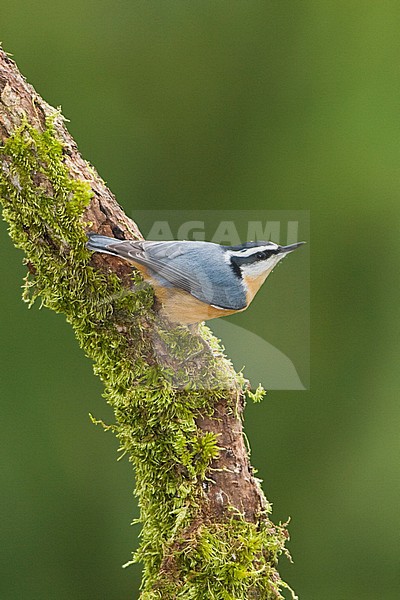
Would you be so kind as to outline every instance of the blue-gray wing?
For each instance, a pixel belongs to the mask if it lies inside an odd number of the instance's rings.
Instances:
[[[91,235],[88,245],[89,249],[103,251],[132,261],[145,266],[151,276],[162,285],[170,287],[176,287],[188,292],[201,301],[222,308],[233,310],[240,310],[246,306],[246,294],[239,278],[233,273],[229,264],[225,262],[221,246],[209,242],[167,241],[154,242],[148,241],[123,241],[96,235]]]

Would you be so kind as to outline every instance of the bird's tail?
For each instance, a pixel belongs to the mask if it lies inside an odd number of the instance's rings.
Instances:
[[[88,234],[88,240],[86,244],[87,248],[92,251],[109,252],[115,254],[111,250],[110,246],[114,244],[118,241],[113,238],[96,234]]]
[[[95,234],[88,234],[88,240],[86,246],[89,250],[94,251],[111,254],[111,255],[118,256],[118,253],[115,247],[119,240],[106,236]]]
[[[88,234],[88,241],[85,246],[91,251],[105,253],[131,261],[141,262],[139,259],[143,249],[141,241],[127,240],[120,240],[106,236],[95,234]]]

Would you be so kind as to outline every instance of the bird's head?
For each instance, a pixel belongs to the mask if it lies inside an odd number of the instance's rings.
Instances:
[[[227,258],[234,272],[244,280],[248,278],[253,279],[265,278],[279,262],[288,254],[306,242],[299,242],[286,246],[281,246],[273,242],[268,242],[261,241],[257,242],[247,242],[239,246],[226,247]]]

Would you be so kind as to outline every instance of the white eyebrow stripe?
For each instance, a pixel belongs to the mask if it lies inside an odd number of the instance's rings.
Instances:
[[[251,248],[247,248],[243,250],[235,251],[230,251],[230,255],[233,256],[244,257],[248,257],[259,252],[271,250],[275,250],[279,246],[276,244],[272,243],[267,245],[261,246],[256,246]]]

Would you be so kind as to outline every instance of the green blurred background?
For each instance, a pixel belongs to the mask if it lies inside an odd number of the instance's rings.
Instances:
[[[49,103],[61,106],[82,154],[95,165],[130,215],[146,209],[305,210],[311,211],[311,391],[270,392],[262,405],[247,406],[246,429],[268,498],[274,503],[274,520],[291,519],[293,566],[282,558],[281,571],[303,600],[395,599],[399,590],[399,452],[398,285],[394,286],[399,271],[400,5],[397,1],[194,1],[17,0],[0,4],[0,39],[24,74]],[[0,597],[9,600],[25,598],[72,600],[137,598],[141,568],[121,569],[135,546],[138,528],[128,526],[137,513],[131,469],[127,461],[116,462],[116,440],[91,424],[87,413],[111,421],[110,409],[101,398],[101,388],[62,317],[34,307],[29,312],[19,299],[23,274],[22,255],[13,248],[2,222],[1,233],[1,457]],[[288,319],[279,293],[268,303],[268,294],[241,318],[256,322]],[[290,292],[289,259],[276,276],[276,285]]]

